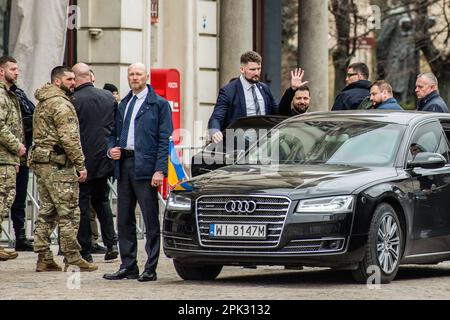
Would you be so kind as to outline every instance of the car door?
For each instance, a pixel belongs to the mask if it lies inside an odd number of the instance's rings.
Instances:
[[[447,138],[444,133],[442,126],[437,120],[420,125],[414,132],[410,144],[410,148],[408,159],[412,159],[417,153],[424,152],[429,152],[442,154],[447,160],[447,165],[441,168],[433,169],[419,168],[415,168],[412,175],[414,198],[413,239],[414,241],[412,251],[416,254],[421,254],[437,252],[444,252],[450,250],[450,178],[449,147]]]

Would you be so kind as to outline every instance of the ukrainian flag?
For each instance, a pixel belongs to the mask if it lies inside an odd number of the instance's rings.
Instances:
[[[170,138],[169,145],[169,150],[168,173],[168,182],[171,190],[189,190],[190,188],[187,183],[183,182],[188,179],[186,172],[184,170],[182,165],[180,161],[176,150],[172,138]]]

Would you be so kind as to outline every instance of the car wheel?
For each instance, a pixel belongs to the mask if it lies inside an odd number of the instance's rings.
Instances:
[[[177,273],[183,280],[212,280],[216,278],[220,273],[223,267],[224,266],[218,265],[198,265],[184,264],[174,259],[173,263]]]
[[[397,215],[394,209],[388,203],[382,203],[376,208],[371,222],[363,260],[359,264],[358,269],[352,272],[355,280],[361,283],[372,283],[377,280],[383,284],[391,282],[397,274],[404,247],[402,229]],[[376,279],[376,274],[380,275],[379,279]]]

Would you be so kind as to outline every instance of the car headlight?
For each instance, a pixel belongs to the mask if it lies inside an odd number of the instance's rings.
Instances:
[[[320,198],[313,199],[301,200],[296,209],[296,213],[339,213],[352,212],[354,204],[354,196],[349,195],[347,196],[340,196]]]
[[[191,199],[187,197],[180,195],[175,194],[171,194],[169,197],[167,204],[167,210],[174,211],[186,211],[191,209]]]

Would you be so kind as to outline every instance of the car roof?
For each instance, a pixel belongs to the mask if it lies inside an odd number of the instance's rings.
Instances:
[[[405,111],[383,110],[353,110],[349,111],[341,111],[319,112],[313,112],[293,117],[283,123],[290,122],[295,122],[300,120],[305,121],[338,121],[336,120],[347,121],[356,120],[392,123],[403,125],[408,125],[428,119],[440,119],[445,118],[450,120],[450,113],[438,113],[415,111]]]

